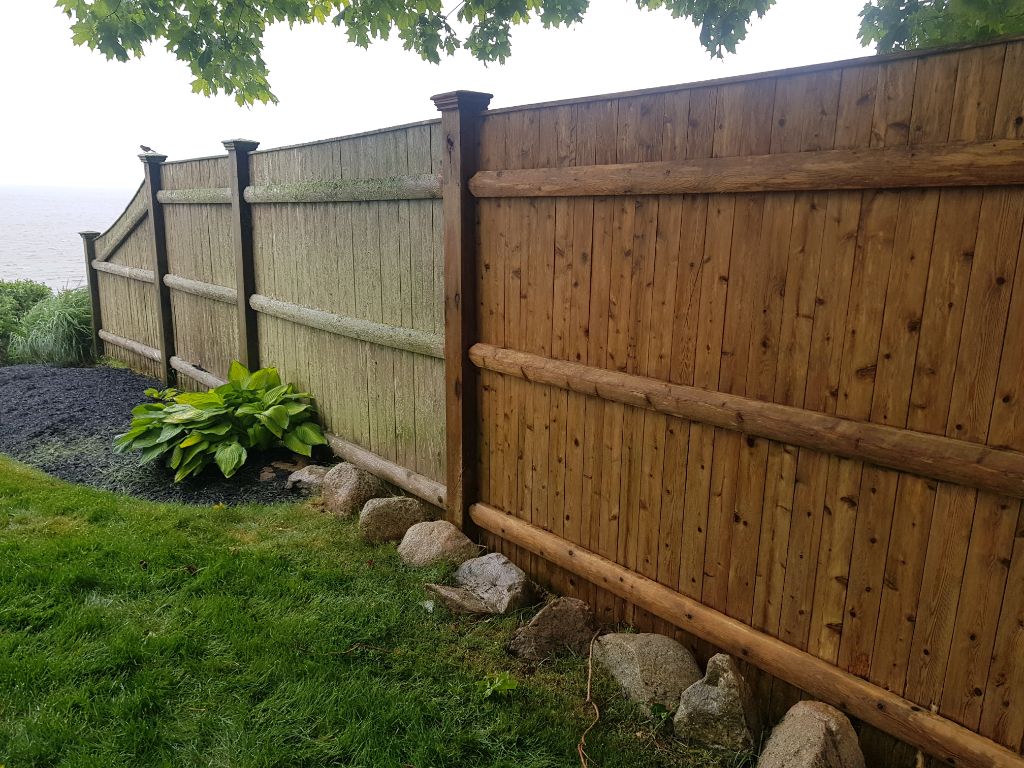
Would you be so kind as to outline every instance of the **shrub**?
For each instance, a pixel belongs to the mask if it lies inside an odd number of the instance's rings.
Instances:
[[[33,306],[52,295],[50,288],[46,285],[27,280],[17,281],[0,281],[0,365],[10,362],[8,353],[11,337],[24,316]]]
[[[79,365],[88,362],[92,355],[91,305],[88,290],[81,288],[61,292],[37,303],[25,315],[11,337],[10,356],[15,362],[40,363],[63,366]]]
[[[224,476],[230,478],[245,464],[252,451],[283,447],[305,456],[311,456],[313,446],[327,444],[322,431],[314,420],[317,414],[315,403],[308,393],[296,392],[294,386],[282,384],[276,368],[265,368],[252,373],[236,360],[231,366],[228,383],[204,393],[181,393],[175,390],[145,390],[152,401],[135,407],[129,431],[115,437],[115,451],[142,450],[141,463],[146,464],[163,456],[167,466],[175,471],[175,482],[200,473],[212,463],[216,463]]]

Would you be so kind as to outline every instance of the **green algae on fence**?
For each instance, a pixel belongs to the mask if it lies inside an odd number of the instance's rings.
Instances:
[[[248,187],[245,191],[245,200],[252,204],[276,203],[350,202],[425,199],[435,199],[440,197],[440,183],[436,174],[419,174],[372,178],[365,178],[325,181],[308,181],[286,184],[274,184]]]

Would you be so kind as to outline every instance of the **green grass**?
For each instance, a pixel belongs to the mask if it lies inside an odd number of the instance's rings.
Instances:
[[[10,340],[10,358],[16,362],[48,364],[62,366],[78,365],[87,362],[92,354],[91,306],[89,292],[84,288],[63,291],[36,303],[22,317]]]
[[[35,766],[359,766],[373,767],[512,766],[519,768],[578,765],[574,746],[590,718],[584,703],[586,660],[569,659],[532,669],[507,657],[503,650],[517,619],[461,620],[423,608],[423,581],[445,577],[443,570],[413,571],[402,566],[392,546],[371,547],[358,542],[352,522],[340,522],[306,506],[212,508],[160,505],[66,484],[0,456],[0,764],[12,768]],[[729,757],[688,750],[661,737],[600,677],[596,688],[603,719],[588,737],[591,765],[609,768],[731,765]],[[510,673],[519,685],[508,697],[483,700],[475,683],[500,670]]]

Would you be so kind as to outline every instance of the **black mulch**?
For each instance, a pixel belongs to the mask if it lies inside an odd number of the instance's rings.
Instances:
[[[159,382],[126,369],[107,367],[81,368],[57,368],[38,365],[0,366],[0,451],[61,479],[153,500],[200,504],[272,503],[298,498],[293,491],[284,490],[288,472],[279,468],[272,479],[260,481],[260,472],[274,460],[287,458],[289,454],[269,455],[249,464],[229,480],[223,478],[214,466],[201,476],[175,484],[171,474],[159,461],[140,468],[137,453],[115,454],[110,446],[115,435],[127,429],[132,408],[145,400],[144,389],[161,386]]]

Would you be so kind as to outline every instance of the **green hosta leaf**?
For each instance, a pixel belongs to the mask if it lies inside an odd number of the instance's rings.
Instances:
[[[215,458],[217,464],[225,477],[230,478],[243,466],[247,458],[247,452],[245,448],[235,440],[231,442],[222,443],[217,447]]]
[[[289,415],[286,408],[280,405],[269,408],[265,413],[266,417],[274,421],[277,425],[283,429],[288,427],[289,423]]]
[[[282,405],[288,413],[290,417],[292,417],[304,412],[309,411],[314,407],[307,403],[291,402],[283,403]]]
[[[281,426],[265,414],[258,414],[257,418],[261,424],[277,438],[281,438],[283,434],[283,430]]]
[[[280,385],[281,383],[279,374],[276,368],[263,368],[253,373],[246,379],[242,385],[244,389],[249,390],[269,389]]]
[[[184,449],[198,444],[204,441],[204,435],[198,431],[193,431],[183,440],[179,444],[180,447]]]
[[[186,393],[179,395],[175,398],[175,402],[192,406],[201,409],[222,407],[225,399],[213,391],[204,393]]]
[[[294,429],[293,434],[303,442],[310,445],[327,445],[327,441],[321,429],[317,424],[310,422],[306,422],[299,425]]]
[[[242,385],[245,380],[249,378],[250,374],[249,370],[239,362],[237,360],[232,362],[229,370],[228,383]]]
[[[267,392],[263,394],[261,400],[265,407],[269,407],[275,405],[283,395],[287,394],[290,387],[290,385],[280,385],[267,390]]]
[[[140,458],[140,465],[145,465],[153,461],[158,458],[168,450],[168,446],[165,444],[160,444],[144,450]]]
[[[184,455],[184,452],[180,445],[179,445],[174,448],[171,456],[168,460],[168,463],[171,468],[175,469],[179,468]]]
[[[133,409],[131,413],[136,417],[141,417],[149,415],[154,415],[162,413],[167,407],[164,403],[143,403]]]
[[[231,431],[232,427],[231,422],[224,422],[219,424],[215,424],[205,427],[201,430],[204,435],[213,436],[222,436]]]
[[[289,432],[283,436],[282,441],[285,446],[290,450],[301,455],[311,457],[311,446],[303,441],[293,432]]]

